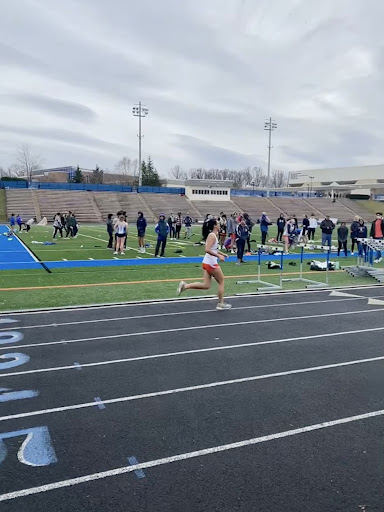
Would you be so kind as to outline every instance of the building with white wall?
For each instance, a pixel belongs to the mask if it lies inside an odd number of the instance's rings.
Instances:
[[[201,200],[208,201],[206,200],[215,201],[230,201],[230,194],[233,181],[229,180],[216,180],[194,179],[189,180],[167,180],[167,187],[185,188],[185,194],[188,199],[195,201]]]
[[[333,168],[319,169],[313,169],[289,172],[289,188],[293,188],[297,191],[316,191],[322,193],[327,193],[331,190],[351,195],[362,195],[373,196],[384,193],[384,165],[373,165],[369,166],[364,166]]]

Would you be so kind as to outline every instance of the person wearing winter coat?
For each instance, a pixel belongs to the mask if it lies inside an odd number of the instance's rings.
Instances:
[[[236,235],[237,257],[238,261],[237,264],[239,265],[242,263],[244,263],[243,259],[245,244],[247,240],[249,235],[249,231],[245,221],[244,218],[236,228]]]
[[[354,255],[354,252],[355,246],[358,247],[358,243],[357,238],[358,238],[357,234],[359,226],[359,220],[360,220],[358,216],[354,216],[354,220],[351,224],[350,229],[350,237],[352,242],[351,249],[351,255]]]
[[[348,235],[348,229],[345,222],[342,222],[340,227],[339,227],[337,232],[338,234],[338,256],[340,256],[340,252],[342,248],[344,251],[345,256],[347,257],[348,253],[347,245]]]
[[[325,219],[321,222],[320,227],[320,228],[322,232],[322,244],[323,246],[328,245],[330,248],[332,244],[332,235],[334,228],[335,230],[335,225],[332,220],[331,220],[329,215],[327,215]]]
[[[244,213],[243,216],[245,222],[248,229],[247,246],[248,253],[249,252],[251,252],[250,240],[254,223],[250,217],[248,213]]]
[[[283,213],[282,212],[276,222],[277,226],[277,241],[280,242],[278,241],[282,242],[283,238],[284,229],[286,224],[286,221]]]
[[[141,253],[145,253],[145,235],[147,224],[147,222],[144,216],[143,212],[138,212],[137,225],[138,240],[139,246],[139,252]]]
[[[184,219],[185,233],[184,238],[190,239],[192,234],[192,226],[193,220],[187,211],[186,217]]]
[[[173,211],[168,218],[168,222],[170,237],[171,240],[175,239],[176,235],[175,224],[175,217],[173,213]]]
[[[166,246],[167,238],[169,231],[169,227],[165,219],[165,215],[161,214],[159,217],[159,221],[155,227],[155,232],[157,233],[158,237],[155,252],[155,257],[159,257],[159,251],[161,246],[160,257],[164,257],[165,248]]]
[[[270,219],[269,218],[264,211],[260,219],[260,226],[262,237],[262,245],[265,245],[268,233],[269,225],[271,225]]]
[[[358,240],[359,239],[368,237],[367,227],[366,227],[363,219],[359,219],[358,227],[356,232]],[[363,257],[363,255],[366,259],[367,251],[367,245],[362,243],[358,241],[358,253],[359,257]]]

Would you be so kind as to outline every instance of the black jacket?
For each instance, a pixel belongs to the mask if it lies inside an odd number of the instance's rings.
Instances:
[[[342,226],[338,228],[338,241],[341,242],[346,242],[348,238],[348,229],[346,226]]]
[[[286,222],[285,218],[283,218],[279,217],[277,220],[277,224],[276,222],[279,231],[283,231],[285,226]]]
[[[335,229],[335,225],[330,218],[329,220],[325,219],[321,222],[320,226],[322,233],[327,234],[332,234],[333,230]]]
[[[370,234],[371,237],[376,238],[376,228],[375,224],[377,219],[372,223]],[[382,219],[381,226],[382,232],[384,236],[384,219]]]

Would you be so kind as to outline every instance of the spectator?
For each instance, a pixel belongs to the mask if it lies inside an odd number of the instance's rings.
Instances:
[[[309,220],[308,235],[309,240],[314,240],[315,234],[316,229],[318,225],[318,222],[314,214],[315,213],[312,213]]]
[[[270,219],[269,218],[264,211],[260,219],[260,226],[262,237],[262,245],[265,245],[268,233],[269,225],[271,225]]]
[[[66,231],[66,239],[68,236],[73,237],[72,220],[72,213],[70,210],[66,216],[66,223],[65,227]],[[119,219],[116,219],[116,223],[117,221]]]
[[[236,212],[232,214],[227,223],[227,231],[228,235],[231,239],[231,253],[235,253],[236,236],[237,218],[237,214]]]
[[[367,233],[367,228],[364,223],[364,219],[359,219],[358,227],[356,232],[357,236],[358,239],[365,238],[367,238],[368,234]],[[363,257],[366,258],[367,252],[367,245],[362,243],[362,242],[357,241],[358,247],[358,253],[359,257]]]
[[[210,233],[208,225],[209,221],[213,217],[209,214],[207,214],[203,223],[202,230],[202,240],[204,240],[205,241],[209,234]]]
[[[320,226],[322,233],[322,244],[323,246],[328,245],[330,248],[332,244],[332,235],[334,228],[335,230],[335,225],[332,220],[331,220],[329,215],[327,215],[325,219],[321,222]]]
[[[340,256],[340,252],[342,248],[344,251],[345,256],[347,257],[348,253],[347,247],[348,233],[348,229],[345,222],[342,222],[340,227],[339,227],[337,232],[338,234],[338,256]]]
[[[53,225],[54,229],[53,238],[57,238],[56,237],[57,232],[59,232],[62,239],[63,235],[63,227],[61,221],[61,217],[60,213],[57,213],[54,218],[54,222]]]
[[[308,239],[308,232],[310,223],[307,215],[304,215],[303,221],[302,224],[303,228],[302,231],[302,235],[304,243],[307,243]]]
[[[291,238],[296,230],[296,226],[295,221],[293,218],[289,218],[285,225],[283,234],[284,246],[285,244],[284,252],[285,254],[289,254],[289,249],[291,245]]]
[[[147,222],[144,216],[143,212],[139,211],[138,213],[137,224],[137,229],[139,248],[139,252],[141,253],[145,253],[145,235],[147,224]]]
[[[24,224],[21,216],[20,215],[19,213],[16,219],[17,225],[18,223],[19,231],[21,231],[22,227],[23,223]]]
[[[376,213],[376,219],[372,224],[370,234],[371,237],[376,240],[383,240],[384,236],[384,222],[383,217],[381,212],[377,212],[379,213]],[[379,250],[378,249],[376,256],[375,263],[378,263],[382,261],[381,251]]]
[[[357,238],[358,238],[359,220],[360,220],[358,216],[355,216],[350,228],[350,236],[352,241],[351,250],[351,254],[353,257],[354,253],[355,246],[358,247],[358,243]]]
[[[10,232],[13,233],[15,226],[16,222],[14,213],[12,213],[10,219]]]
[[[243,218],[236,228],[236,236],[237,254],[238,262],[237,260],[237,265],[244,263],[243,259],[245,244],[247,240],[249,235],[249,231],[245,220]]]
[[[169,228],[170,238],[172,240],[176,238],[175,221],[175,217],[172,211],[170,215],[168,218],[168,224]]]
[[[114,227],[115,228],[116,236],[116,248],[114,252],[115,256],[116,255],[120,252],[121,255],[125,255],[124,249],[125,241],[126,238],[128,233],[128,224],[125,220],[125,218],[124,214],[120,214],[119,218]]]
[[[243,215],[246,225],[248,229],[247,246],[248,253],[249,252],[251,252],[250,240],[254,224],[248,213],[244,213]]]
[[[107,248],[109,249],[113,249],[113,238],[114,228],[113,223],[112,214],[108,214],[107,223],[107,231],[109,236],[109,240]]]
[[[189,212],[187,212],[186,216],[184,219],[185,230],[185,234],[184,238],[190,239],[192,235],[192,226],[193,220],[191,216],[190,217]]]
[[[182,223],[182,217],[181,212],[178,212],[178,214],[175,220],[175,237],[176,239],[180,239],[180,235]]]
[[[219,222],[219,250],[223,248],[224,248],[225,241],[227,236],[227,219],[225,214],[221,214]]]
[[[75,216],[75,213],[72,213],[71,218],[71,224],[72,228],[73,238],[77,238],[78,229],[78,225],[77,220]]]
[[[283,213],[280,213],[280,215],[278,219],[277,220],[277,241],[280,242],[278,241],[282,242],[282,239],[286,222],[285,218]]]
[[[155,257],[159,257],[159,253],[160,247],[161,245],[161,250],[160,257],[164,257],[165,250],[169,228],[169,227],[165,220],[165,217],[162,213],[159,217],[159,219],[158,223],[155,228],[155,232],[156,232],[158,236],[155,253]],[[180,226],[181,228],[181,223]]]
[[[30,231],[32,225],[36,222],[37,222],[37,220],[35,216],[34,218],[30,218],[25,225],[25,226],[24,230],[28,232],[29,232],[29,229]]]

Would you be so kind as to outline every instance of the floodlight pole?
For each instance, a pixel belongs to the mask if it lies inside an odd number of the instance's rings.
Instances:
[[[140,100],[139,104],[134,106],[133,109],[133,116],[138,117],[139,119],[139,132],[138,136],[139,142],[139,187],[143,186],[142,185],[142,137],[143,139],[142,130],[142,118],[147,116],[148,114],[148,109],[144,107]]]
[[[265,122],[264,130],[269,132],[268,156],[268,162],[267,183],[267,197],[271,196],[270,195],[270,179],[271,159],[271,154],[272,144],[271,146],[272,138],[272,131],[277,128],[277,124],[273,121],[271,117]]]

